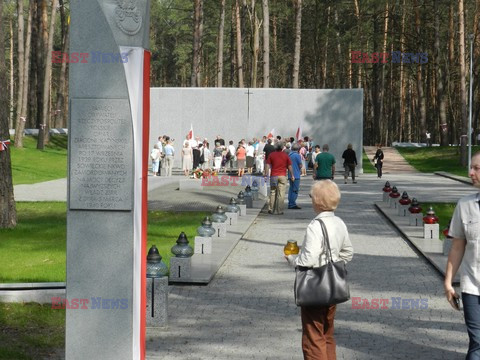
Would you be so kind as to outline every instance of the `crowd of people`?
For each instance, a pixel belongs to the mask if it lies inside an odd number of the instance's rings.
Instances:
[[[309,163],[312,169],[314,156],[318,153],[313,146],[312,140],[307,136],[297,141],[292,137],[286,139],[279,136],[272,138],[263,137],[250,140],[242,139],[236,143],[232,139],[227,142],[218,134],[212,144],[205,138],[198,137],[192,138],[187,137],[183,142],[181,151],[182,169],[186,177],[190,177],[195,169],[214,169],[217,173],[226,172],[240,176],[247,174],[262,174],[266,175],[265,166],[267,158],[274,150],[274,146],[281,141],[284,150],[288,155],[294,143],[298,145],[302,166],[300,176],[306,176],[306,170]],[[173,146],[173,141],[167,134],[159,137],[151,152],[152,172],[153,176],[171,176],[173,164],[172,158],[176,155],[174,149],[169,150],[170,161],[167,161],[167,156],[165,149],[167,145]]]

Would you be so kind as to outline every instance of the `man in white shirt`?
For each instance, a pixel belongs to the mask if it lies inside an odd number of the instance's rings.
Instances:
[[[480,193],[477,193],[465,196],[459,200],[450,224],[449,236],[453,237],[452,244],[448,257],[444,283],[445,294],[448,301],[454,309],[460,310],[459,297],[452,286],[452,280],[462,264],[460,281],[464,315],[470,341],[466,359],[480,359],[480,275],[478,271],[480,267],[480,257],[478,251],[480,240]],[[475,188],[480,188],[480,152],[476,152],[472,158],[469,175]]]

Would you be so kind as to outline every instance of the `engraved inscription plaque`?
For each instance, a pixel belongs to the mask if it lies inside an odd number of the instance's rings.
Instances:
[[[98,210],[131,210],[133,205],[133,138],[130,107],[127,99],[72,99],[70,130],[70,188],[69,209]]]

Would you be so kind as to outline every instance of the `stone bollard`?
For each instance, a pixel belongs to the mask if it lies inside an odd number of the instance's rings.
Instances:
[[[160,278],[147,278],[146,288],[147,290],[146,322],[146,327],[166,327],[168,322],[167,308],[168,302],[168,277],[162,277]]]
[[[218,222],[214,222],[213,221],[212,226],[215,230],[216,232],[215,236],[221,238],[226,237],[226,223],[224,222],[222,223]],[[228,217],[227,218],[228,220]]]
[[[404,191],[401,198],[400,198],[398,206],[398,215],[403,216],[407,216],[408,210],[408,209],[410,206],[411,200],[410,200],[406,191]]]
[[[238,221],[238,213],[231,212],[227,212],[225,213],[228,219],[227,220],[228,224],[231,225],[236,225]]]
[[[414,226],[418,226],[423,223],[423,214],[421,213],[422,209],[419,205],[419,204],[416,198],[413,198],[409,208],[408,207],[409,217],[409,225]]]
[[[184,232],[181,233],[174,246],[172,247],[171,251],[175,256],[170,259],[170,279],[174,280],[183,279],[187,279],[191,277],[191,256],[193,255],[194,251],[191,246],[188,245],[188,240]]]
[[[424,226],[424,239],[439,239],[439,229],[438,218],[435,214],[432,207],[430,207],[426,214],[423,218]]]
[[[389,204],[390,208],[398,209],[398,199],[400,196],[400,194],[395,186],[392,189],[392,190],[389,195]]]
[[[384,188],[382,189],[383,193],[383,202],[389,203],[389,195],[392,190],[391,186],[390,188],[390,183],[387,181],[385,184]]]
[[[173,280],[186,279],[191,278],[191,257],[185,258],[176,257],[172,257],[170,260],[170,273],[169,277]]]
[[[212,252],[212,237],[210,237],[196,236],[194,240],[195,242],[194,249],[194,253],[197,254],[211,254]]]

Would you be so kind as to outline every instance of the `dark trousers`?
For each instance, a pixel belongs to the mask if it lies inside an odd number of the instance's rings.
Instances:
[[[344,168],[345,168],[345,172],[344,177],[347,181],[349,174],[350,171],[352,175],[352,181],[355,181],[355,164],[353,163],[345,163]]]
[[[381,161],[377,161],[377,164],[375,166],[377,169],[377,175],[380,179],[382,176],[382,169],[383,163]]]
[[[473,295],[465,293],[462,293],[462,300],[464,309],[464,313],[465,321],[467,327],[467,331],[469,336],[469,347],[467,355],[466,360],[480,360],[480,296]]]
[[[193,149],[193,169],[195,169],[199,167],[200,163],[200,157],[201,153],[199,149]]]
[[[306,360],[336,360],[336,343],[334,337],[334,320],[336,309],[336,305],[332,305],[324,307],[317,306],[305,307],[301,307],[302,331],[302,347],[304,358]]]

